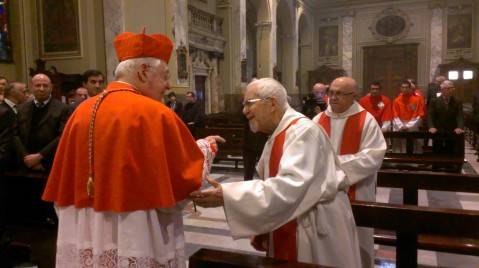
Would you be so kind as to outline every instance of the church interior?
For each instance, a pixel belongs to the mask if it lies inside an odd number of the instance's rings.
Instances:
[[[25,93],[31,91],[32,77],[40,73],[48,75],[52,84],[52,98],[75,108],[80,97],[79,88],[86,88],[85,74],[87,70],[96,70],[93,76],[102,78],[97,88],[104,88],[115,79],[114,72],[119,62],[115,52],[114,38],[122,32],[162,33],[172,40],[173,48],[169,64],[169,89],[165,92],[164,103],[177,112],[196,138],[219,134],[226,139],[226,144],[220,144],[210,177],[220,183],[235,182],[259,178],[253,169],[268,137],[252,134],[247,128],[247,120],[243,115],[243,95],[249,82],[270,76],[286,87],[289,105],[303,114],[306,106],[315,97],[313,89],[318,82],[328,88],[337,77],[352,77],[357,83],[357,99],[368,95],[373,81],[380,83],[381,94],[393,101],[400,95],[404,81],[421,96],[424,107],[420,126],[412,132],[396,131],[393,127],[383,133],[388,146],[381,167],[377,173],[376,203],[369,205],[360,203],[351,205],[357,225],[374,228],[374,267],[479,267],[479,62],[479,0],[145,0],[0,0],[0,80],[25,84]],[[57,224],[52,204],[40,200],[48,175],[48,171],[10,170],[2,174],[0,187],[7,190],[1,201],[7,204],[6,212],[0,212],[6,227],[5,238],[1,237],[0,249],[18,261],[13,267],[54,267]],[[199,249],[234,252],[259,264],[264,261],[265,253],[255,250],[248,239],[233,240],[223,208],[202,208],[190,202],[183,211],[186,258],[197,257],[190,267],[202,267],[215,258],[214,251],[211,256],[195,255]],[[441,134],[444,140],[453,140],[454,147],[446,154],[436,153],[427,117],[431,116],[429,107],[445,79],[453,83],[453,97],[461,103],[461,132]],[[395,151],[394,144],[400,139],[403,143],[403,150]],[[193,112],[185,113],[194,105]]]

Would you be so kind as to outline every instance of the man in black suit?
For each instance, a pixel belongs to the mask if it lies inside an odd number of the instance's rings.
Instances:
[[[51,167],[58,142],[69,115],[69,107],[51,96],[52,88],[52,84],[50,78],[44,74],[37,74],[32,79],[32,86],[34,99],[19,107],[18,114],[18,134],[15,144],[17,153],[22,157],[24,163],[27,168],[38,171],[48,171]]]
[[[17,96],[21,96],[22,92],[20,89],[18,95],[16,91],[22,87],[25,88],[25,84],[13,82],[7,85],[4,89],[4,94],[5,98],[3,102],[0,102],[0,263],[5,264],[10,262],[10,259],[8,255],[9,245],[9,239],[5,232],[5,224],[7,217],[6,210],[7,212],[8,188],[5,181],[1,179],[4,172],[15,168],[15,157],[13,144],[16,127],[16,116],[15,109]]]
[[[167,95],[168,99],[168,101],[166,105],[172,109],[177,115],[181,117],[182,115],[183,108],[183,104],[177,101],[176,95],[175,92],[172,91]]]
[[[432,98],[430,103],[428,106],[428,124],[430,133],[443,132],[453,132],[459,135],[463,133],[464,123],[462,102],[453,96],[454,86],[452,82],[448,80],[445,81],[440,84],[440,95],[436,98]],[[433,144],[433,149],[435,153],[448,154],[454,153],[455,146],[451,141],[435,140]]]
[[[186,96],[187,103],[184,107],[183,114],[182,118],[184,122],[188,127],[192,135],[195,136],[196,127],[197,128],[203,127],[204,123],[204,113],[201,102],[197,101],[196,95],[193,91],[188,91],[185,96]]]
[[[16,167],[14,148],[14,140],[13,138],[16,132],[16,122],[17,106],[26,101],[26,86],[24,83],[16,82],[11,82],[6,87],[4,91],[4,101],[0,105],[0,173],[8,168],[13,169]]]

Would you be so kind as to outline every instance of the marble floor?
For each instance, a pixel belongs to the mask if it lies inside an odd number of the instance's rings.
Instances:
[[[225,215],[222,208],[212,208],[206,209],[198,207],[196,213],[192,207],[188,207],[184,213],[184,218],[186,245],[186,252],[188,257],[201,248],[207,248],[224,250],[250,254],[264,255],[252,248],[249,243],[249,239],[245,239],[233,240],[225,220]],[[475,210],[479,210],[479,194],[459,193],[452,193],[433,191],[421,191],[419,195],[419,205],[423,206],[438,207],[443,207],[458,208]],[[479,267],[479,257],[438,252],[419,250],[418,259],[419,267]],[[215,165],[213,169],[212,176],[216,181],[223,182],[229,182],[240,181],[243,179],[241,167],[235,170],[233,163],[221,163]],[[395,252],[393,247],[375,245],[376,259],[375,261],[376,267],[395,267]],[[377,202],[402,203],[401,190],[388,188],[377,188]],[[472,149],[468,144],[466,147],[466,158],[467,162],[462,173],[475,173],[479,174],[479,162],[476,161],[477,157]]]

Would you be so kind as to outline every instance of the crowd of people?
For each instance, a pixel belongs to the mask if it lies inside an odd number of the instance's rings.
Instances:
[[[357,92],[351,93],[360,105],[373,116],[383,132],[394,131],[419,131],[421,128],[433,134],[438,132],[462,134],[464,131],[464,123],[462,102],[453,95],[455,88],[453,82],[448,80],[443,76],[437,76],[433,82],[429,84],[426,98],[424,92],[416,86],[415,80],[411,79],[404,79],[398,86],[398,96],[392,100],[383,94],[380,81],[374,81],[369,84],[369,89],[368,94],[360,98]],[[309,117],[312,118],[323,111],[327,110],[327,99],[331,97],[332,92],[328,88],[330,87],[321,83],[318,83],[313,86],[312,93],[304,100],[303,113]],[[436,141],[433,145],[433,149],[435,153],[451,153],[455,146],[448,141]],[[393,148],[394,152],[405,152],[405,141],[394,141]],[[415,152],[421,152],[423,144],[421,140],[416,142],[415,147]]]
[[[448,131],[462,134],[462,103],[452,95],[454,84],[440,77],[427,93],[436,90],[426,104],[422,93],[413,80],[402,80],[398,97],[391,101],[381,93],[381,83],[370,83],[369,94],[358,100],[359,90],[356,81],[349,77],[338,77],[329,85],[315,84],[303,115],[289,106],[287,92],[282,84],[271,78],[256,79],[247,86],[243,99],[243,111],[251,131],[269,135],[257,167],[260,179],[220,184],[209,178],[211,164],[223,138],[213,135],[196,141],[191,134],[202,125],[203,110],[194,91],[186,92],[186,105],[177,101],[174,91],[169,93],[166,105],[162,104],[165,92],[170,89],[168,63],[174,44],[164,35],[126,32],[116,36],[114,43],[119,62],[115,72],[115,80],[104,89],[104,74],[95,70],[85,71],[82,84],[65,104],[52,97],[52,81],[46,74],[37,74],[31,78],[32,97],[28,97],[27,84],[0,79],[4,99],[0,107],[0,156],[2,173],[16,161],[25,169],[50,173],[42,199],[53,203],[59,220],[56,252],[56,267],[74,267],[83,263],[100,266],[108,259],[110,267],[185,267],[185,243],[182,220],[182,210],[190,198],[203,207],[224,207],[227,223],[234,238],[249,237],[254,248],[276,258],[339,267],[374,267],[373,229],[356,227],[350,204],[351,200],[376,201],[376,177],[387,148],[382,131],[417,131],[428,113],[428,132]],[[213,187],[200,189],[207,181]],[[447,150],[449,144],[436,145]]]

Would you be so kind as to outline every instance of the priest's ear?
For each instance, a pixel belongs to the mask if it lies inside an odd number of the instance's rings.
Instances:
[[[279,109],[280,107],[278,101],[276,97],[272,96],[271,98],[270,96],[271,107],[271,111],[275,111]]]
[[[143,63],[144,64],[140,64],[139,69],[137,72],[137,76],[138,80],[142,83],[146,83],[148,80],[148,74],[147,74],[150,67],[150,65]]]

